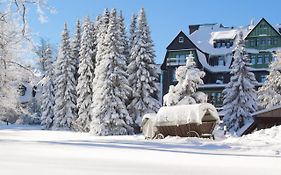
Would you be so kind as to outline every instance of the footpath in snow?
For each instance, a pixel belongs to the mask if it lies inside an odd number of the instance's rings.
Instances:
[[[101,175],[133,175],[143,174],[150,175],[166,174],[169,175],[181,175],[185,174],[196,175],[200,175],[204,174],[213,175],[225,174],[232,175],[242,174],[269,175],[280,175],[281,169],[281,126],[259,131],[253,134],[239,138],[231,137],[226,138],[220,137],[216,140],[189,138],[169,137],[162,140],[145,140],[143,136],[116,136],[98,137],[83,133],[79,133],[63,131],[49,131],[41,130],[40,127],[20,126],[8,126],[1,125],[0,130],[0,175],[31,175],[36,174],[51,175],[62,174],[75,175],[79,174],[84,175],[90,174]]]

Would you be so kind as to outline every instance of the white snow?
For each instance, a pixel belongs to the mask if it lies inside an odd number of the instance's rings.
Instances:
[[[81,174],[86,175],[90,174],[105,175],[159,175],[181,175],[185,174],[196,175],[206,174],[211,175],[226,174],[231,175],[246,174],[265,175],[263,174],[279,175],[281,171],[281,158],[280,154],[281,148],[281,127],[276,127],[239,138],[232,137],[226,138],[221,138],[216,140],[192,138],[169,137],[162,140],[145,140],[143,136],[117,136],[97,137],[82,133],[78,133],[63,131],[45,131],[38,128],[8,126],[2,125],[0,128],[0,175],[38,175],[62,175],[60,174],[74,175]]]
[[[212,72],[228,72],[230,71],[230,67],[231,61],[232,60],[231,56],[226,56],[225,61],[225,66],[212,66],[208,63],[205,55],[200,51],[196,50],[199,62],[203,65],[203,67]]]
[[[223,31],[213,32],[211,33],[212,37],[210,41],[217,40],[226,40],[231,39],[229,40],[234,40],[237,34],[237,30],[230,30],[228,31]],[[213,44],[213,42],[209,43],[212,44]]]
[[[225,55],[232,52],[232,51],[235,47],[235,43],[232,47],[226,48],[227,47],[215,48],[213,46],[213,40],[214,38],[233,37],[229,35],[233,35],[236,34],[240,31],[238,30],[231,30],[228,28],[223,28],[218,24],[210,26],[200,26],[199,30],[196,31],[190,35],[189,36],[193,43],[195,43],[197,47],[201,49],[203,52],[208,53],[212,53],[212,55]],[[225,32],[227,33],[222,33]]]
[[[202,124],[202,119],[204,118],[208,120],[215,120],[219,122],[219,116],[214,106],[208,103],[200,103],[202,104],[183,105],[173,106],[169,106],[161,107],[158,112],[156,116],[156,124],[157,126],[178,125],[190,123],[195,123]]]

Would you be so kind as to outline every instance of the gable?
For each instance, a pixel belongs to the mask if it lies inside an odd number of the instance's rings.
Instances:
[[[191,40],[181,31],[169,45],[168,44],[167,50],[174,50],[191,49],[195,49],[197,48]]]
[[[250,31],[252,32],[249,32],[245,39],[251,38],[253,37],[270,36],[279,36],[279,37],[281,36],[279,32],[263,18],[262,18],[258,24]]]

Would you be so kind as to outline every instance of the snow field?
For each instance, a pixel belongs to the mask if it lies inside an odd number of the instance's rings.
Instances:
[[[281,156],[275,151],[281,151],[281,142],[280,135],[281,127],[277,127],[267,130],[260,131],[251,135],[239,138],[230,137],[228,138],[220,138],[216,141],[205,139],[169,137],[162,140],[145,140],[143,136],[116,136],[98,137],[83,133],[78,133],[63,131],[46,131],[38,128],[22,127],[24,128],[0,126],[0,174],[7,174],[11,175],[24,174],[42,174],[46,175],[55,174],[97,174],[101,175],[120,174],[147,174],[151,175],[164,174],[211,174],[228,174],[233,175],[250,173],[251,174],[279,174],[281,170]]]

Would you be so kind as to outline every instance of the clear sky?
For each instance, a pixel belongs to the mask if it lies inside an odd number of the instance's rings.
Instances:
[[[95,17],[103,12],[104,8],[115,8],[118,10],[122,10],[126,21],[126,25],[129,26],[129,21],[133,13],[138,13],[141,7],[144,7],[146,12],[156,50],[156,62],[161,63],[165,55],[166,47],[181,30],[188,34],[188,25],[192,24],[211,23],[221,23],[226,26],[232,26],[237,27],[250,24],[251,19],[254,19],[256,23],[263,17],[267,19],[273,25],[281,23],[281,0],[198,0],[49,0],[49,4],[55,8],[57,12],[56,14],[48,15],[48,22],[43,24],[38,21],[36,16],[31,12],[29,16],[30,24],[32,31],[45,39],[49,40],[53,44],[58,44],[60,40],[60,34],[63,28],[63,24],[65,21],[69,24],[69,28],[72,32],[77,19],[83,19],[87,14],[95,20]]]

